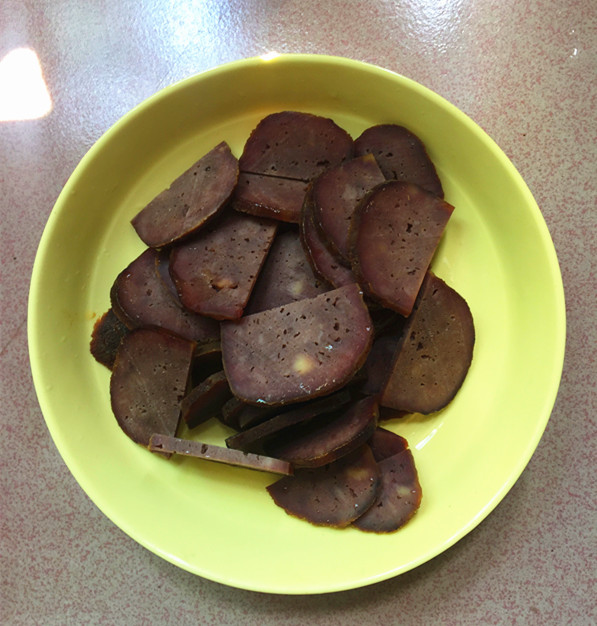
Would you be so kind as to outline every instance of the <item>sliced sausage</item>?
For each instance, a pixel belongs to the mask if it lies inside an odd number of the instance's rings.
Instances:
[[[349,134],[331,119],[312,114],[293,111],[284,111],[268,115],[262,119],[249,136],[239,161],[240,170],[244,172],[289,178],[306,181],[310,181],[326,169],[339,164],[353,156],[353,141]]]
[[[376,187],[359,206],[352,217],[351,234],[352,269],[359,283],[373,299],[405,316],[409,315],[422,282],[445,227],[454,207],[435,196],[412,184],[394,181],[390,181]]]
[[[355,155],[372,154],[377,161],[385,177],[418,185],[437,196],[443,198],[444,194],[440,179],[422,141],[413,133],[404,127],[393,124],[383,124],[367,128],[355,141]]]
[[[284,459],[290,462],[296,467],[319,467],[340,458],[366,443],[376,429],[378,417],[378,409],[377,398],[367,397],[356,402],[324,419],[314,419],[307,424],[291,430],[291,432],[265,446],[267,453],[274,457]]]
[[[187,310],[175,301],[169,289],[159,276],[156,270],[158,254],[155,250],[148,248],[118,275],[111,289],[110,296],[113,310],[129,328],[150,327],[157,327],[165,329],[186,339],[200,343],[216,341],[219,337],[219,326],[216,321]]]
[[[161,193],[133,218],[132,224],[139,236],[148,246],[155,247],[165,246],[188,236],[197,230],[224,207],[234,191],[238,178],[238,161],[232,154],[228,145],[224,141],[214,148],[175,180],[170,187]]]
[[[345,266],[343,260],[337,255],[330,251],[314,221],[313,214],[312,194],[310,189],[306,196],[301,215],[300,234],[302,243],[315,275],[336,287],[341,287],[355,282],[355,277],[351,269]]]
[[[147,446],[152,433],[175,435],[180,415],[180,402],[186,392],[188,378],[195,343],[158,329],[135,329],[126,335],[119,346],[110,381],[110,390],[112,410],[123,431],[133,440]]]
[[[333,254],[339,255],[346,263],[350,263],[348,237],[353,212],[360,201],[375,186],[385,181],[385,177],[371,153],[354,159],[326,171],[313,182],[312,194],[313,210],[313,219],[320,228]]]
[[[300,222],[300,213],[308,183],[304,181],[267,175],[241,172],[232,200],[232,206],[236,210],[258,216],[267,217],[286,222],[296,223]]]
[[[353,284],[311,298],[245,317],[237,322],[221,322],[221,334],[223,363],[233,393],[248,402],[256,404],[289,404],[328,394],[344,386],[354,375],[364,362],[371,346],[372,334],[372,322],[358,286]]]
[[[90,345],[90,349],[91,353],[98,362],[104,365],[109,369],[112,369],[116,356],[117,350],[124,336],[128,333],[128,329],[115,314],[111,308],[99,318],[94,325]]]
[[[266,488],[277,505],[285,509],[288,514],[306,520],[315,525],[338,527],[346,527],[371,506],[380,486],[379,468],[368,445],[364,446],[332,463],[318,468],[309,469],[305,468],[295,470],[294,476],[282,478]]]
[[[233,435],[226,439],[226,446],[246,451],[256,452],[262,450],[267,443],[274,437],[296,425],[305,423],[336,411],[349,403],[351,399],[350,394],[345,388],[333,394],[295,406],[289,410],[285,407],[252,407],[258,411],[270,412],[262,422],[255,425],[242,432]]]
[[[276,222],[228,210],[222,217],[202,230],[197,237],[172,249],[170,260],[170,270],[181,301],[185,307],[197,313],[218,319],[236,319],[241,317],[277,229]]]
[[[221,354],[221,345],[219,340],[199,345],[195,348],[191,372],[191,378],[190,382],[193,387],[199,384],[209,376],[223,369]]]
[[[155,434],[150,438],[149,449],[154,452],[173,453],[198,458],[209,461],[222,463],[234,466],[285,475],[292,475],[293,469],[290,463],[279,459],[232,450],[224,447],[191,440],[170,437],[159,434]]]
[[[397,349],[388,381],[381,395],[380,404],[394,409],[427,414],[440,410],[450,402],[461,386],[468,371],[472,359],[475,339],[475,331],[472,315],[466,302],[457,292],[429,271],[425,279],[415,308],[408,321]]]
[[[396,531],[409,521],[419,508],[422,497],[422,493],[413,456],[406,441],[401,437],[383,429],[378,429],[370,444],[380,472],[381,488],[372,506],[353,522],[354,526],[364,531],[382,533],[387,533]]]
[[[257,280],[244,314],[247,315],[274,308],[299,300],[314,297],[331,289],[329,282],[316,278],[301,242],[298,230],[290,229],[277,234],[264,265]]]
[[[213,417],[220,413],[224,404],[230,399],[232,395],[225,375],[223,371],[219,371],[209,376],[202,382],[196,386],[183,398],[180,406],[182,416],[188,428],[193,428]]]

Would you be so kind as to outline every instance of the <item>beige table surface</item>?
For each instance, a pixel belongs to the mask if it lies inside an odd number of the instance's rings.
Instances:
[[[595,508],[596,319],[597,48],[597,4],[592,0],[409,0],[405,2],[342,0],[147,1],[1,0],[0,5],[0,111],[10,118],[13,95],[6,77],[16,49],[27,48],[38,56],[51,101],[52,111],[36,120],[0,121],[0,367],[0,433],[0,624],[426,624],[593,624],[597,621]],[[271,51],[333,54],[371,62],[415,79],[453,102],[491,135],[513,161],[534,194],[554,240],[566,289],[568,336],[562,384],[547,430],[525,472],[494,512],[454,547],[416,570],[373,586],[328,595],[300,597],[267,595],[231,588],[197,577],[166,562],[133,541],[99,511],[74,480],[53,444],[38,405],[29,368],[26,330],[28,286],[36,249],[49,213],[64,184],[87,149],[122,115],[164,86],[218,64]]]

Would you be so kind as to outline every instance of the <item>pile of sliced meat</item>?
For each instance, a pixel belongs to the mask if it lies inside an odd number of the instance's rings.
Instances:
[[[90,349],[95,358],[111,370],[110,388],[112,409],[120,427],[131,439],[162,455],[181,454],[282,475],[267,488],[273,500],[289,514],[317,525],[357,528],[368,532],[392,532],[406,523],[418,509],[422,494],[412,453],[406,440],[379,424],[411,413],[433,414],[446,406],[460,389],[471,363],[475,338],[472,315],[463,297],[430,271],[431,261],[454,208],[444,200],[441,182],[421,140],[404,127],[388,124],[371,127],[355,140],[331,119],[306,113],[287,111],[266,116],[252,131],[238,160],[224,141],[203,156],[135,216],[131,223],[147,248],[116,277],[110,293],[111,307],[94,326]],[[182,423],[192,430],[213,418],[232,430],[222,447],[180,437]]]

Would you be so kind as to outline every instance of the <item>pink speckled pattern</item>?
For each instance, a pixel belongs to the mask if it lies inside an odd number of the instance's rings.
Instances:
[[[61,0],[3,0],[0,4],[0,62],[14,48],[29,47],[36,51],[54,104],[52,114],[37,120],[0,122],[0,240],[3,258],[0,268],[0,353],[2,453],[0,457],[0,625],[158,624],[336,625],[447,624],[589,625],[597,623],[595,450],[597,324],[595,275],[597,211],[597,8],[594,0],[409,0],[405,2],[345,0],[217,0],[169,2],[165,0],[81,2]],[[178,569],[134,542],[98,511],[69,473],[51,439],[38,406],[29,369],[26,328],[28,286],[36,248],[54,202],[78,161],[102,133],[128,110],[167,84],[225,62],[272,51],[335,54],[375,63],[415,79],[450,100],[483,127],[512,159],[536,197],[557,248],[566,291],[568,323],[567,351],[561,387],[548,427],[532,460],[510,493],[480,526],[444,554],[405,575],[365,588],[325,596],[293,597],[259,594],[221,586]]]

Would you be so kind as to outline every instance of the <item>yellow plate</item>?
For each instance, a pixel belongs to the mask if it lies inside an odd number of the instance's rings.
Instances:
[[[310,55],[292,55],[236,61],[168,87],[137,107],[111,128],[81,161],[57,201],[42,237],[33,272],[29,305],[29,339],[31,364],[38,397],[48,428],[66,464],[87,494],[114,523],[145,547],[182,568],[227,585],[274,593],[321,593],[362,586],[403,573],[441,553],[475,527],[500,502],[526,466],[546,426],[559,385],[565,342],[565,313],[562,283],[555,251],[541,213],[521,177],[497,145],[463,113],[437,95],[413,81],[380,68],[341,58]],[[355,137],[368,126],[386,121],[405,125],[423,139],[443,181],[447,199],[456,207],[432,267],[467,299],[475,319],[477,339],[472,367],[461,391],[447,409],[431,417],[413,416],[389,425],[411,442],[425,496],[418,514],[403,530],[384,536],[314,527],[291,517],[274,505],[265,489],[274,476],[185,458],[165,461],[126,439],[112,415],[109,400],[109,372],[90,357],[89,340],[94,320],[109,307],[109,291],[116,274],[144,248],[128,221],[179,173],[219,142],[226,139],[238,156],[251,129],[267,113],[291,109],[330,116]],[[221,442],[225,428],[214,424],[193,435],[211,442]]]

